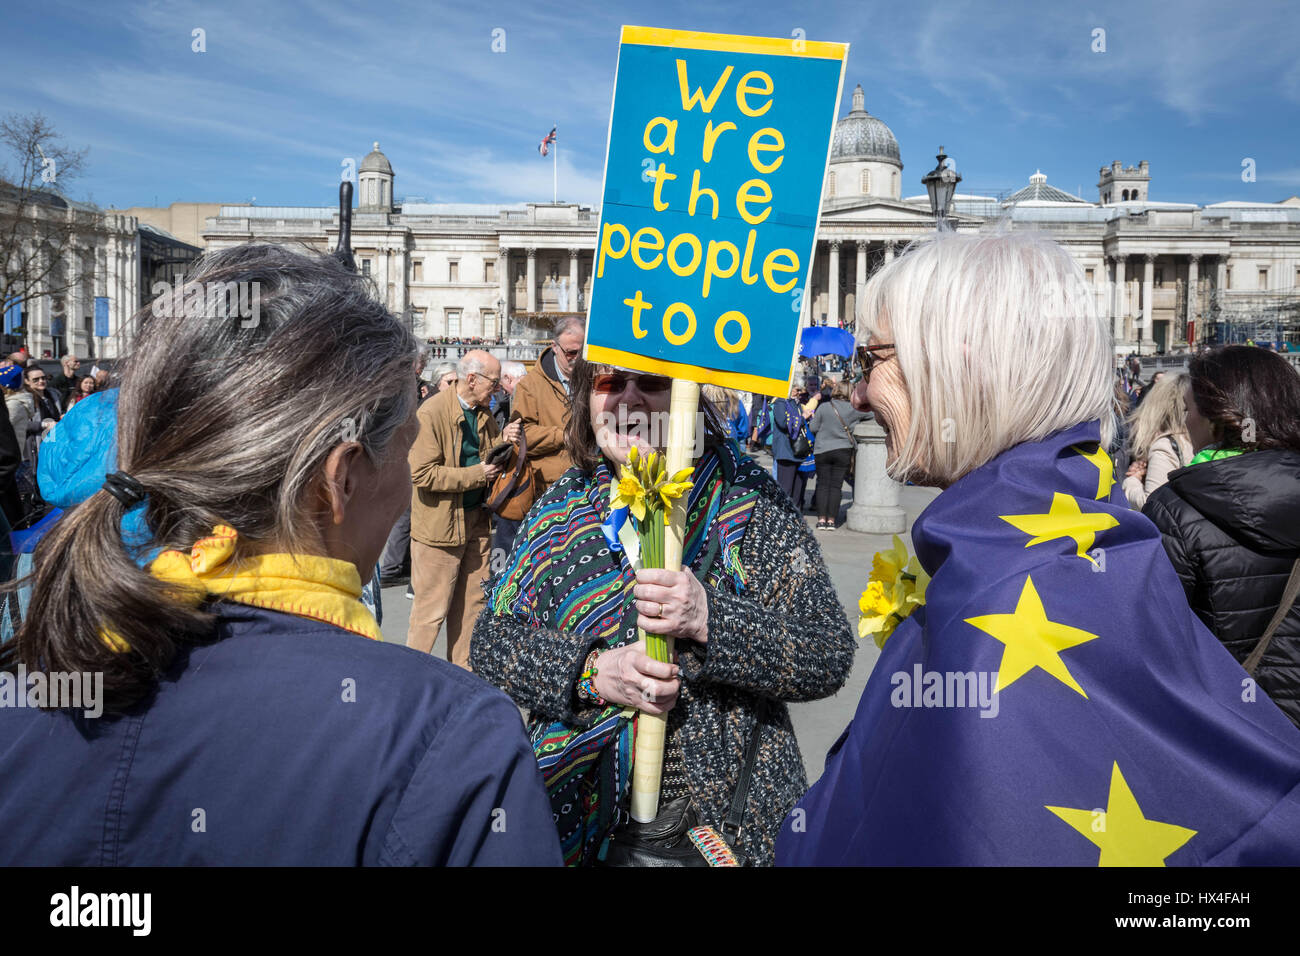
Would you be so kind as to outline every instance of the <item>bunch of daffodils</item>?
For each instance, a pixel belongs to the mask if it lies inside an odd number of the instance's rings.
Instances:
[[[893,538],[893,548],[874,554],[868,588],[860,596],[859,637],[873,635],[877,646],[881,648],[897,626],[919,606],[925,603],[926,589],[930,580],[915,556],[910,556],[904,544],[896,534]]]
[[[640,542],[641,566],[647,568],[663,568],[665,563],[664,546],[665,527],[671,524],[672,505],[694,486],[688,479],[695,469],[687,467],[668,477],[664,456],[656,451],[642,457],[635,446],[630,449],[628,463],[621,469],[614,504],[615,508],[627,507],[634,519]],[[663,636],[642,633],[647,643],[647,653],[656,660],[668,662],[667,642]]]

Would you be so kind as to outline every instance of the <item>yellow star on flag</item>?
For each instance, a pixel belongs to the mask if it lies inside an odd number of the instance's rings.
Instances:
[[[1049,806],[1045,807],[1101,849],[1098,866],[1165,866],[1164,860],[1194,837],[1198,831],[1180,826],[1147,819],[1115,761],[1112,770],[1107,809],[1103,815],[1091,810]]]
[[[1099,635],[1049,620],[1031,578],[1027,576],[1014,613],[1008,614],[992,614],[968,618],[966,622],[983,631],[1005,645],[994,692],[1000,692],[1037,666],[1087,699],[1087,695],[1070,673],[1060,657],[1060,652],[1094,639]]]
[[[1096,500],[1103,500],[1108,499],[1111,487],[1114,483],[1113,470],[1113,461],[1098,441],[1096,450],[1090,453],[1086,451],[1080,446],[1070,446],[1078,453],[1098,468],[1099,472]]]
[[[1077,555],[1096,565],[1095,560],[1088,553],[1095,541],[1096,534],[1119,524],[1117,518],[1103,512],[1089,513],[1082,512],[1076,499],[1067,494],[1056,492],[1047,514],[1004,515],[998,516],[1023,532],[1032,536],[1025,548],[1059,538],[1071,538],[1077,544]]]

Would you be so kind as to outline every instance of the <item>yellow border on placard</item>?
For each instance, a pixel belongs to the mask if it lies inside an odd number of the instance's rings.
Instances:
[[[789,393],[789,379],[776,379],[744,373],[730,372],[682,363],[677,363],[606,347],[587,344],[584,357],[587,361],[719,385],[743,391],[757,392],[766,395],[784,396]]]
[[[844,60],[848,44],[833,42],[718,34],[681,30],[623,25],[621,36],[621,43],[741,53],[793,56]],[[796,51],[792,46],[797,42],[803,44],[803,51]]]

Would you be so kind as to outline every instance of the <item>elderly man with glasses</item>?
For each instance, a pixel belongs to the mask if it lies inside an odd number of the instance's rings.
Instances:
[[[411,561],[414,598],[406,645],[430,653],[445,619],[447,626],[447,657],[453,664],[469,669],[471,629],[485,601],[481,585],[488,575],[491,516],[483,505],[489,485],[500,471],[500,465],[488,462],[489,452],[504,441],[517,442],[520,428],[517,422],[500,431],[488,409],[489,400],[500,380],[500,362],[487,352],[476,350],[466,353],[459,362],[457,386],[443,390],[418,408],[419,432],[409,454],[413,486],[411,512]]]

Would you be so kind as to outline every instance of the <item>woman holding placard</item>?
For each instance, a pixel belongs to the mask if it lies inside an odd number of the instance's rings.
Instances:
[[[575,865],[602,861],[702,863],[730,853],[758,864],[771,864],[777,827],[808,785],[785,703],[829,697],[844,683],[853,662],[854,640],[817,545],[802,519],[774,481],[726,438],[725,425],[707,403],[701,403],[703,447],[697,449],[688,488],[683,571],[637,570],[631,518],[611,505],[628,472],[619,469],[663,445],[671,379],[577,361],[571,381],[573,407],[565,443],[574,465],[534,504],[474,631],[471,660],[474,672],[499,686],[530,713],[530,732],[551,796],[566,862]],[[669,715],[659,814],[653,824],[625,825],[635,711]],[[645,632],[675,636],[679,653],[675,664],[652,661],[637,637],[638,624]],[[698,827],[713,827],[731,846],[700,846]],[[737,804],[743,813],[738,836],[725,823]]]

